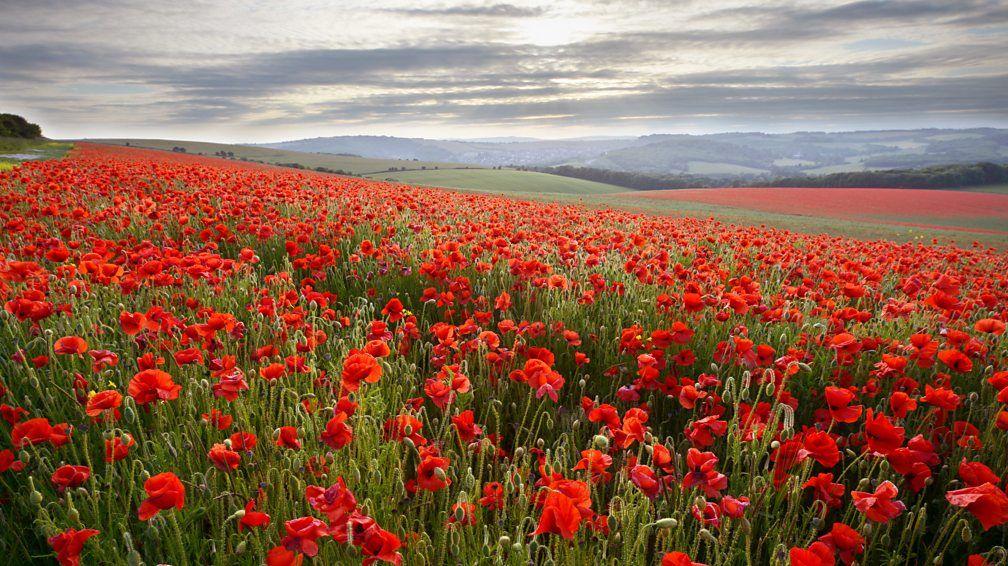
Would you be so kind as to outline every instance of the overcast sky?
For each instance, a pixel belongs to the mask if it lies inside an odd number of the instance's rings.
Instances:
[[[660,132],[837,130],[912,127],[1008,126],[1008,0],[912,0],[829,2],[631,0],[480,3],[449,0],[285,1],[266,7],[251,1],[173,2],[22,0],[5,0],[0,15],[0,111],[14,111],[40,123],[49,137],[155,137],[228,141],[268,141],[343,134],[377,134],[435,137],[627,135]]]

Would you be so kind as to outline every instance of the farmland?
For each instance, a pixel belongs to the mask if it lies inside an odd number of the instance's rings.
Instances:
[[[509,169],[443,169],[436,170],[397,172],[368,176],[380,180],[388,179],[407,184],[462,189],[480,192],[506,194],[524,197],[554,197],[558,195],[578,195],[586,197],[619,193],[626,189],[612,185],[542,173]]]
[[[987,249],[856,240],[695,219],[442,190],[166,152],[80,143],[66,159],[27,163],[0,175],[4,231],[0,237],[0,409],[0,518],[12,564],[44,558],[66,564],[477,564],[779,564],[996,562],[1003,559],[1008,507],[1002,477],[1008,467],[1007,256]]]
[[[640,192],[628,194],[633,198],[680,201],[782,214],[832,218],[976,233],[1008,235],[1008,195],[962,191],[940,190],[834,188],[719,188]]]

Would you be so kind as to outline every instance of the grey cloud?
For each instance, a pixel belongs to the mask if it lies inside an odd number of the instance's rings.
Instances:
[[[18,28],[16,21],[0,25],[0,99],[55,116],[87,116],[88,112],[129,123],[146,118],[153,123],[325,124],[329,121],[383,124],[401,122],[470,124],[511,122],[545,116],[545,123],[606,125],[628,117],[655,116],[678,120],[707,116],[764,124],[768,121],[798,122],[828,116],[870,120],[876,117],[983,116],[1002,124],[1008,122],[1008,60],[1001,35],[971,36],[962,31],[1005,21],[1007,7],[992,1],[865,0],[813,8],[748,6],[737,10],[708,12],[680,26],[657,25],[644,29],[614,27],[560,46],[542,46],[469,36],[446,41],[415,37],[383,47],[284,47],[268,53],[165,53],[145,44],[129,50],[117,49],[97,36],[81,41],[48,37],[43,41],[6,41],[1,30]],[[955,41],[938,40],[883,52],[860,52],[848,58],[808,51],[806,45],[840,45],[851,39],[872,38],[874,25],[935,25],[934,29],[954,32]],[[534,18],[546,13],[546,7],[464,4],[384,10],[390,15],[411,15],[450,21],[457,17]],[[73,85],[86,81],[143,85],[150,95],[106,97],[90,92],[75,97]],[[705,71],[684,72],[680,62],[692,58],[692,69],[710,53],[729,53]],[[358,87],[370,94],[347,101],[340,91]],[[289,102],[306,89],[316,93],[311,102]],[[771,62],[777,53],[788,53],[792,62],[786,65]],[[108,9],[127,0],[105,0]]]
[[[523,7],[501,3],[488,5],[458,5],[439,8],[406,8],[388,9],[387,12],[415,16],[430,16],[435,17],[439,16],[488,17],[531,17],[543,15],[547,10],[542,7]]]

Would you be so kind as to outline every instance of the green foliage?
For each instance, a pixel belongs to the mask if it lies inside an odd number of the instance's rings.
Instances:
[[[803,176],[783,178],[763,183],[757,186],[828,187],[869,187],[892,188],[918,188],[933,189],[1002,184],[1008,181],[1008,166],[986,162],[966,165],[949,165],[930,167],[919,169],[900,169],[873,171],[846,172],[820,176]]]
[[[41,129],[39,125],[28,122],[25,118],[14,114],[2,113],[0,116],[0,137],[35,139],[42,137]]]

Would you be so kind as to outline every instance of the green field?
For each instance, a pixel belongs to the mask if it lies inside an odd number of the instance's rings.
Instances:
[[[368,158],[342,155],[288,151],[255,146],[188,141],[151,139],[92,139],[87,141],[115,145],[128,145],[134,147],[164,150],[170,151],[175,147],[183,147],[188,154],[214,156],[219,152],[232,152],[235,159],[281,165],[295,164],[308,169],[322,168],[354,175],[366,175],[403,170],[413,170],[455,168],[478,168],[478,166],[455,163],[431,162],[391,159]]]
[[[368,176],[380,180],[394,180],[405,184],[434,186],[470,190],[479,192],[498,193],[525,197],[537,195],[598,195],[625,192],[627,189],[613,185],[543,173],[508,169],[456,169],[444,170],[410,171]]]
[[[9,170],[21,162],[31,160],[58,158],[62,156],[72,147],[72,143],[59,142],[43,138],[39,139],[7,138],[0,138],[0,171]]]
[[[962,187],[955,190],[961,190],[974,192],[978,192],[1002,194],[1008,194],[1008,184],[996,184],[994,185],[984,185],[978,186]]]

